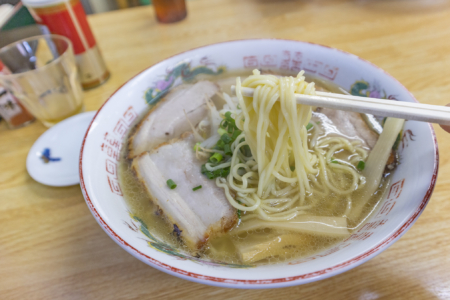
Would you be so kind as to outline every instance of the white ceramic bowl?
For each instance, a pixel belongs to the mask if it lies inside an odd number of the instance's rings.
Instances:
[[[389,247],[409,229],[424,209],[434,188],[438,169],[438,148],[434,132],[430,124],[410,121],[406,122],[399,148],[401,163],[393,175],[391,187],[379,210],[371,217],[367,224],[344,241],[332,248],[308,258],[274,265],[252,267],[205,261],[177,251],[154,238],[143,223],[131,216],[125,203],[117,176],[117,160],[122,141],[132,122],[148,108],[148,102],[154,102],[161,93],[198,73],[217,73],[230,70],[260,68],[296,71],[303,69],[309,73],[331,81],[355,94],[361,94],[412,102],[417,101],[399,82],[378,67],[351,54],[327,47],[298,41],[265,39],[225,42],[194,49],[169,58],[145,70],[130,80],[112,95],[98,111],[86,134],[80,156],[80,175],[82,191],[90,210],[100,225],[111,238],[132,255],[151,266],[177,277],[201,283],[224,287],[245,288],[274,288],[302,284],[326,278],[344,272],[374,257]]]

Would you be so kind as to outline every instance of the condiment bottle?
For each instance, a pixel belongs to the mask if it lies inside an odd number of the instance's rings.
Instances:
[[[187,14],[185,0],[153,0],[152,2],[155,9],[156,17],[159,22],[164,23],[171,23],[179,21],[185,18]]]
[[[77,64],[79,71],[82,88],[87,89],[95,87],[103,83],[109,78],[110,74],[106,67],[87,20],[82,4],[79,0],[22,0],[23,4],[27,7],[37,23],[47,26],[51,33],[62,35],[68,38],[72,41]]]
[[[27,125],[28,124],[35,120],[35,119],[24,107],[11,93],[7,92],[4,88],[0,86],[0,116],[7,122],[8,128],[12,129]],[[0,73],[8,73],[8,71],[0,60]]]

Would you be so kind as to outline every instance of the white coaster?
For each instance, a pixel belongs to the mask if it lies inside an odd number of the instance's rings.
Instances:
[[[86,131],[94,116],[97,111],[92,111],[76,115],[62,121],[49,129],[40,136],[31,148],[28,154],[26,163],[27,171],[33,179],[40,183],[51,186],[67,186],[79,184],[79,158],[81,147]]]

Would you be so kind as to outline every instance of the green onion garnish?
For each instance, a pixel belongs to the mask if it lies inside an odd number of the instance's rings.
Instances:
[[[228,155],[232,155],[232,153],[231,148],[229,144],[225,144],[223,149],[225,154]]]
[[[361,171],[364,170],[365,166],[365,162],[363,161],[359,161],[357,165],[357,169]]]
[[[224,149],[224,147],[225,143],[221,140],[219,140],[216,145],[215,148],[216,149],[220,150]]]
[[[220,128],[216,131],[220,134],[219,135],[223,136],[221,135],[227,134],[227,130],[223,129],[224,128]]]
[[[219,177],[227,177],[229,175],[230,171],[230,167],[226,167],[228,168],[220,169],[214,172],[220,171],[216,174],[219,174],[215,177],[221,176]]]
[[[233,133],[231,138],[233,142],[242,132],[241,130],[235,130]]]
[[[200,150],[200,143],[196,143],[193,149],[194,149],[194,151]]]
[[[201,173],[205,175],[208,179],[213,179],[219,177],[227,177],[230,172],[230,167],[220,169],[213,171],[209,171],[207,170],[205,165],[202,165],[201,169]]]
[[[331,159],[331,163],[339,164],[338,163],[338,161],[334,159]]]
[[[244,145],[244,146],[240,148],[241,152],[247,157],[251,157],[252,154],[251,151],[250,147],[248,145]]]
[[[306,127],[307,130],[310,130],[313,126],[313,124],[312,123],[308,123]]]
[[[295,170],[295,166],[290,166],[291,171],[294,171]]]
[[[192,190],[195,191],[202,188],[202,185],[200,185],[198,186],[193,188]]]
[[[175,189],[177,186],[175,183],[172,179],[168,179],[170,180],[167,180],[167,184],[170,189]]]
[[[232,156],[231,145],[237,138],[242,132],[236,125],[233,117],[231,112],[226,112],[224,115],[224,119],[220,122],[220,127],[217,131],[221,137],[214,147],[214,149],[223,150],[224,154],[219,153],[215,153],[208,159],[213,166],[217,166],[223,159],[223,155]],[[230,172],[230,167],[223,168],[212,171],[207,170],[205,165],[202,165],[201,169],[201,173],[209,179],[213,179],[219,177],[227,177]],[[249,146],[247,145],[241,148],[241,152],[248,157],[251,156],[251,152]],[[241,142],[245,140],[243,137],[240,141]]]
[[[208,179],[212,179],[216,178],[213,173],[213,172],[208,171],[204,174],[206,175]]]
[[[230,143],[231,141],[231,137],[227,134],[222,134],[221,136],[221,140],[226,144]]]
[[[225,118],[228,123],[229,123],[228,126],[235,127],[235,122],[234,118],[231,117],[231,112],[226,112],[225,114]]]
[[[213,163],[217,163],[221,161],[223,157],[220,153],[214,153],[210,158],[209,160]]]

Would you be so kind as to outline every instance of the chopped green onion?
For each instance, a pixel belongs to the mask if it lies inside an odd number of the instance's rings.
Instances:
[[[217,175],[216,177],[227,177],[229,175],[230,171],[230,167],[228,167],[226,168],[220,169],[215,171]]]
[[[177,186],[175,183],[172,179],[168,179],[170,180],[167,180],[167,184],[170,189],[175,189]]]
[[[210,158],[209,160],[213,163],[217,163],[221,161],[223,157],[220,153],[214,153]]]
[[[200,150],[200,144],[202,143],[196,143],[193,149],[194,149],[194,151]]]
[[[364,170],[365,166],[365,162],[363,161],[359,161],[359,163],[357,165],[357,169],[361,171]]]
[[[204,164],[202,167],[202,174],[204,174],[209,179],[213,179],[217,177],[227,177],[230,171],[230,167],[225,168],[216,170],[217,171],[207,171],[205,167],[204,169]]]
[[[240,148],[240,149],[243,154],[247,157],[251,157],[252,154],[251,151],[250,147],[247,145],[245,145]]]
[[[338,161],[334,159],[331,159],[331,163],[339,164],[338,163]]]
[[[319,125],[321,124],[321,121],[317,121],[316,124]]]
[[[236,125],[235,126],[235,122],[234,119],[230,119],[232,120],[227,120],[228,122],[228,129],[236,129],[234,130],[238,129]]]
[[[221,140],[226,144],[230,143],[231,141],[231,137],[227,134],[222,134],[221,136]]]
[[[220,134],[219,135],[223,136],[221,135],[227,134],[227,130],[223,129],[224,128],[220,128],[216,131]]]
[[[225,144],[223,149],[225,154],[228,155],[232,155],[232,153],[231,148],[229,144]]]
[[[198,190],[202,188],[202,185],[200,185],[198,186],[193,188],[192,190],[194,191]]]
[[[232,155],[231,147],[231,143],[233,143],[242,132],[242,131],[238,129],[233,118],[231,112],[226,112],[224,116],[225,117],[221,122],[219,127],[220,127],[217,131],[221,136],[219,140],[214,147],[214,149],[223,150],[225,155]],[[209,179],[213,179],[219,177],[227,177],[230,172],[230,167],[223,168],[212,171],[207,170],[204,163],[201,167],[201,173]],[[208,159],[212,164],[216,166],[223,160],[223,155],[219,153],[215,153]],[[251,152],[249,147],[245,146],[241,151],[245,151],[247,157],[251,156]],[[245,141],[243,137],[240,142]]]
[[[236,138],[243,132],[240,130],[235,130],[233,133],[231,138],[233,142],[237,139]]]
[[[230,126],[235,127],[235,122],[234,118],[231,117],[231,112],[226,112],[225,115],[226,120],[229,122],[228,126],[232,125]]]
[[[294,171],[295,170],[295,166],[290,166],[291,171]]]
[[[201,167],[201,173],[205,175],[205,177],[206,175],[208,179],[213,179],[214,177],[213,173],[212,172],[207,170],[205,165],[204,163]]]
[[[224,145],[225,145],[224,141],[220,140],[219,140],[216,145],[215,148],[216,149],[220,150],[224,149]]]
[[[312,123],[308,123],[306,127],[307,130],[309,131],[313,126],[313,124]]]

